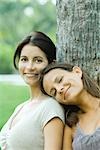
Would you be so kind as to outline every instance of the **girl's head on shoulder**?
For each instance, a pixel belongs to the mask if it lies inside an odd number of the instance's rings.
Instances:
[[[86,91],[93,96],[96,97],[100,98],[100,89],[98,85],[91,79],[85,71],[80,68],[80,67],[69,64],[63,63],[59,63],[55,62],[55,63],[49,65],[42,71],[41,80],[40,78],[41,84],[41,88],[44,93],[49,95],[50,96],[54,97],[56,99],[61,103],[66,104],[75,104],[75,100],[78,99],[78,98],[84,90]]]

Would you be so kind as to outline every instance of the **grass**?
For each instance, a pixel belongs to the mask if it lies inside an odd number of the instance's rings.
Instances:
[[[16,106],[21,103],[28,99],[29,97],[28,87],[26,86],[19,85],[15,85],[13,84],[0,82],[0,130],[2,127],[9,118],[10,116],[13,112]]]

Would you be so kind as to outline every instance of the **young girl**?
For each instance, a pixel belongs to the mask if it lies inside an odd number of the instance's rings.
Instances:
[[[43,92],[48,95],[54,98],[60,103],[67,106],[66,119],[66,125],[64,133],[64,135],[63,150],[99,150],[100,148],[100,88],[93,81],[80,67],[71,65],[69,64],[60,64],[55,63],[48,66],[43,71],[41,77],[41,87]],[[76,109],[76,113],[73,108],[70,108],[71,105],[75,105],[77,107],[75,108],[79,107],[79,109]],[[67,108],[69,107],[70,109]]]
[[[1,149],[4,150],[61,150],[62,144],[63,133],[64,125],[64,115],[63,108],[53,99],[45,95],[41,92],[39,78],[40,78],[40,74],[43,69],[56,58],[56,50],[55,46],[49,37],[44,34],[45,33],[39,32],[34,32],[29,35],[18,45],[14,55],[14,64],[15,68],[18,68],[20,74],[24,80],[29,86],[30,90],[30,99],[26,101],[26,102],[19,105],[15,110],[13,114],[8,121],[4,126],[1,131],[0,135],[0,139]]]

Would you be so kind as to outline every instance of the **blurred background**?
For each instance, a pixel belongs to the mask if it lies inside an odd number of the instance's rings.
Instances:
[[[18,42],[25,36],[32,31],[37,30],[44,32],[56,43],[56,0],[6,0],[0,0],[0,130],[4,124],[12,113],[17,105],[22,102],[28,99],[29,96],[28,91],[28,87],[26,86],[21,78],[16,71],[13,66],[13,54]]]

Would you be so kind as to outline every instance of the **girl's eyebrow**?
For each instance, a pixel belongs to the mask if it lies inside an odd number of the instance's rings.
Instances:
[[[55,95],[53,94],[51,93],[55,93],[56,90],[54,89],[56,88],[51,88],[50,93],[53,97]]]
[[[56,76],[56,78],[54,80],[55,84],[58,80],[58,76]]]
[[[58,83],[60,80],[61,82],[61,80],[63,76],[64,75],[59,75],[61,76],[56,76],[56,78],[54,80],[55,83]]]

